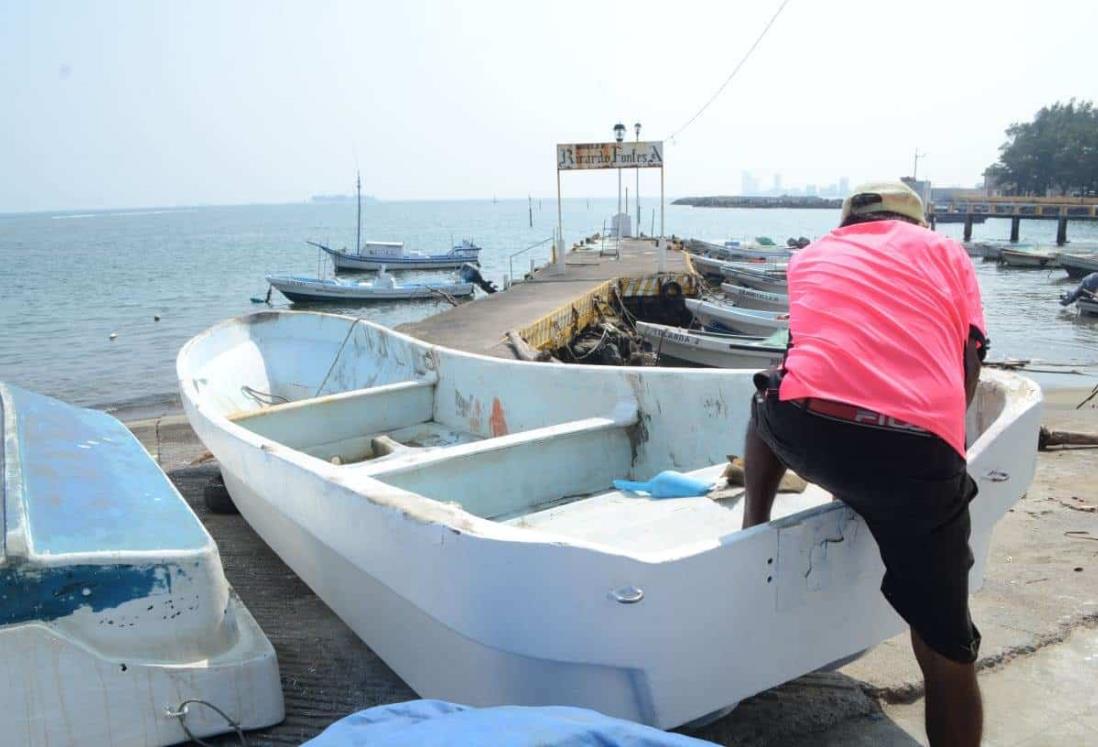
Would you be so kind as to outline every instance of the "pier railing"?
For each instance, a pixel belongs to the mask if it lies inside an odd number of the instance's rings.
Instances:
[[[544,245],[552,241],[554,237],[551,236],[526,247],[508,256],[509,264],[509,272],[507,282],[510,284],[515,282],[515,278],[513,268],[513,260],[517,257],[526,253],[536,248]]]

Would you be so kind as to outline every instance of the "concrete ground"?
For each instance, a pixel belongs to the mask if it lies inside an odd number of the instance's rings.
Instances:
[[[979,665],[985,698],[986,745],[1098,745],[1098,618],[1098,482],[1093,478],[1098,450],[1073,449],[1041,453],[1032,489],[995,529],[984,588],[972,597],[973,617],[984,635]],[[343,715],[365,707],[413,698],[415,694],[364,644],[274,555],[239,516],[210,515],[202,504],[202,488],[217,471],[214,463],[189,464],[204,453],[184,420],[177,416],[130,424],[134,431],[159,461],[218,541],[227,577],[270,638],[278,653],[288,714],[283,724],[250,735],[251,743],[262,745],[298,744]],[[812,673],[743,702],[732,714],[692,734],[721,744],[757,747],[773,745],[891,745],[907,747],[923,744],[921,682],[906,635],[886,642],[837,672]],[[1049,395],[1044,422],[1053,429],[1098,432],[1098,397],[1080,410],[1072,409],[1088,392],[1070,389]]]

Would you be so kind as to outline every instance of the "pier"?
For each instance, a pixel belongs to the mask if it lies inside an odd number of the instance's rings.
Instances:
[[[929,216],[931,227],[935,227],[938,220],[948,215],[952,222],[957,222],[956,216],[962,217],[964,224],[963,241],[971,241],[973,223],[983,218],[1002,218],[1011,220],[1010,242],[1019,242],[1020,223],[1024,219],[1057,221],[1057,245],[1062,246],[1067,243],[1067,225],[1069,220],[1098,220],[1098,199],[1090,198],[1045,197],[997,197],[975,198],[960,197],[947,201],[939,201],[933,204]]]
[[[661,297],[667,295],[695,295],[698,280],[682,251],[668,248],[662,272],[655,239],[606,239],[582,245],[565,254],[561,262],[544,266],[504,290],[472,303],[463,304],[423,320],[398,326],[398,330],[424,341],[477,354],[506,358],[519,358],[507,339],[508,332],[515,332],[531,347],[537,350],[551,350],[566,346],[573,336],[594,321],[603,308],[612,307],[616,296],[624,300]]]

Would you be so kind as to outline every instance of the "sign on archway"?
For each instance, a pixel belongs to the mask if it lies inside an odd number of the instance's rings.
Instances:
[[[583,170],[660,168],[660,231],[658,243],[662,249],[664,232],[664,166],[662,141],[636,141],[632,142],[575,143],[557,144],[558,236],[562,246],[559,251],[563,252],[563,227],[561,201],[561,172]],[[662,268],[664,257],[660,252],[660,263]]]

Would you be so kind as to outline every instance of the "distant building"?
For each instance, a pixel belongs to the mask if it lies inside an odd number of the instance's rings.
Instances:
[[[773,176],[773,190],[774,194],[780,194],[782,189],[782,177],[780,173],[775,173]]]
[[[845,197],[850,194],[850,189],[849,178],[845,176],[839,178],[838,189],[838,196]]]
[[[747,196],[757,195],[759,192],[759,182],[750,171],[744,170],[742,174],[741,194]]]
[[[911,177],[902,177],[900,180],[918,194],[925,207],[930,204],[932,197],[932,189],[930,180],[917,180]]]

